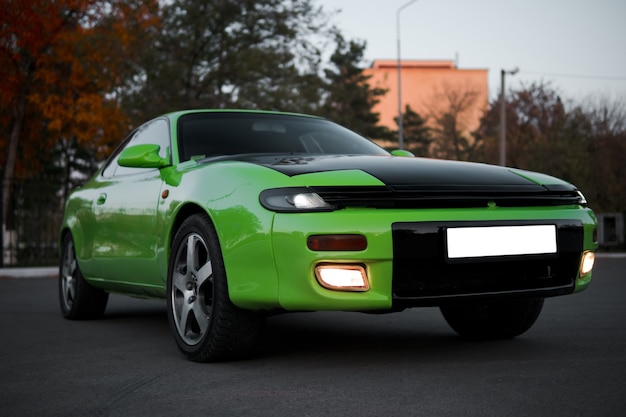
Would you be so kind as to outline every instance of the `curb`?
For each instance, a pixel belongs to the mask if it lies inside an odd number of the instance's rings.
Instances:
[[[14,268],[0,268],[0,279],[11,279],[18,278],[22,279],[41,278],[58,278],[58,267],[16,267]]]
[[[626,258],[626,253],[618,252],[599,252],[601,253],[596,253],[596,257],[599,258]]]

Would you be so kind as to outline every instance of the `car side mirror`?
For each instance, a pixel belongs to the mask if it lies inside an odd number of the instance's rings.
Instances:
[[[416,156],[411,152],[406,150],[401,149],[398,149],[391,151],[391,154],[394,156],[407,157],[412,157]]]
[[[121,153],[118,159],[118,163],[120,166],[137,168],[161,168],[169,165],[169,161],[165,158],[162,158],[159,154],[160,146],[155,144],[141,144],[128,147]]]

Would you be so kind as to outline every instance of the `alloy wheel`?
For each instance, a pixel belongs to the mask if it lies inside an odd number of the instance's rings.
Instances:
[[[177,250],[172,278],[171,297],[171,306],[175,324],[179,335],[184,342],[189,345],[197,345],[209,329],[213,302],[213,270],[207,243],[198,233],[190,233]]]

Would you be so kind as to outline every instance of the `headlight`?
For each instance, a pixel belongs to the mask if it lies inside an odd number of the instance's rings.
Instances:
[[[323,198],[309,189],[304,187],[296,188],[285,188],[265,190],[260,195],[260,202],[266,209],[277,212],[308,212],[331,211],[335,208],[326,202]]]
[[[578,204],[582,206],[587,206],[587,201],[585,197],[582,193],[582,192],[578,190],[577,192],[579,197],[579,199]]]

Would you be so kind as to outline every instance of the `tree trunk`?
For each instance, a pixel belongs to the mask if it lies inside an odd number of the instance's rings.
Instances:
[[[7,230],[8,210],[10,206],[11,191],[13,187],[14,178],[17,155],[17,151],[23,123],[26,104],[26,97],[31,78],[32,71],[29,70],[25,86],[21,91],[14,108],[14,122],[10,133],[6,159],[5,164],[2,181],[2,220],[3,230]]]

